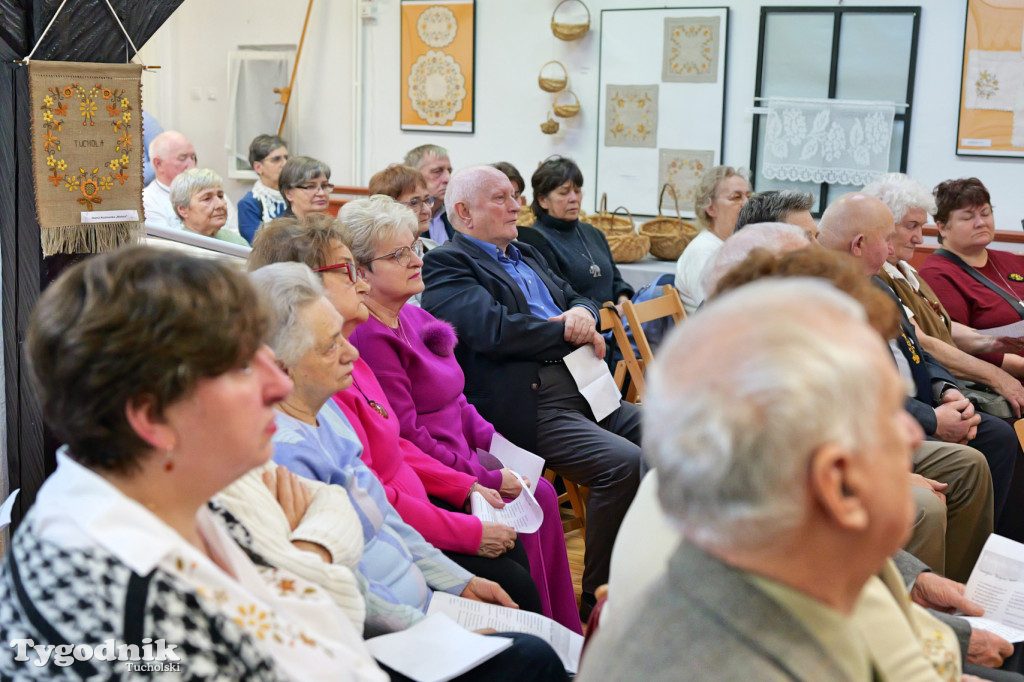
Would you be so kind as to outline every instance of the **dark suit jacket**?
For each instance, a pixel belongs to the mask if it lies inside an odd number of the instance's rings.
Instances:
[[[422,296],[423,308],[438,318],[448,321],[455,327],[459,340],[454,352],[466,376],[466,397],[500,433],[521,447],[532,450],[536,447],[537,398],[539,387],[538,371],[544,361],[558,361],[576,348],[564,340],[564,323],[545,320],[532,315],[523,292],[497,261],[460,233],[456,233],[452,240],[427,253],[424,259],[423,276],[426,288]],[[577,294],[566,282],[553,274],[542,256],[531,247],[517,242],[525,262],[537,273],[562,311],[579,304],[598,309],[594,302]]]
[[[935,434],[937,426],[937,420],[933,409],[936,404],[931,386],[937,383],[947,383],[957,388],[957,382],[945,367],[924,350],[917,337],[913,326],[907,317],[902,303],[896,293],[880,277],[874,276],[872,282],[896,302],[901,316],[901,330],[909,342],[898,339],[897,344],[907,359],[915,378],[916,395],[907,399],[906,409],[919,423],[927,435]],[[914,350],[908,349],[912,345]],[[919,356],[916,361],[914,355]]]
[[[442,211],[440,215],[443,224],[448,238],[450,240],[452,239],[455,233],[454,229],[447,217],[446,212]],[[420,234],[421,237],[429,237],[429,229]]]
[[[792,614],[746,579],[743,574],[684,541],[671,559],[667,573],[646,592],[634,617],[609,631],[599,628],[583,659],[578,682],[643,680],[647,682],[754,680],[760,682],[779,681],[836,682],[848,680],[829,654]]]

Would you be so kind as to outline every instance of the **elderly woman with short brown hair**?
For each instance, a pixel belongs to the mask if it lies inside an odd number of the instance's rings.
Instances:
[[[210,497],[271,456],[275,406],[293,387],[263,342],[268,320],[246,276],[221,263],[143,247],[130,247],[91,258],[71,268],[44,293],[33,312],[27,344],[32,374],[48,424],[66,445],[57,454],[57,469],[40,489],[35,503],[17,531],[0,575],[0,638],[30,637],[41,646],[69,643],[152,642],[158,656],[166,648],[175,656],[155,665],[174,665],[184,678],[292,680],[386,680],[345,615],[321,589],[285,571],[265,571],[252,562],[247,534],[234,519],[207,505]],[[73,661],[75,677],[128,678],[123,661]],[[14,679],[30,676],[35,664],[0,656],[0,677]]]

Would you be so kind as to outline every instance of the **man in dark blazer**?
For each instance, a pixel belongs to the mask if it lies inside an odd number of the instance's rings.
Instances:
[[[498,431],[515,443],[542,456],[552,469],[589,488],[581,615],[588,614],[596,588],[607,581],[611,549],[621,520],[632,500],[641,475],[640,412],[636,405],[624,402],[611,414],[598,423],[562,359],[581,345],[592,344],[598,357],[604,357],[604,340],[596,329],[597,303],[576,294],[569,284],[552,273],[542,256],[526,244],[515,243],[518,207],[514,187],[504,174],[490,166],[459,170],[447,185],[446,208],[457,233],[451,241],[427,254],[422,272],[426,286],[422,301],[424,309],[454,325],[460,338],[455,354],[465,373],[467,398]]]

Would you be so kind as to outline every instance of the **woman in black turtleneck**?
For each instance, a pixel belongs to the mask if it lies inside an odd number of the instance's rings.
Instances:
[[[633,296],[634,291],[623,279],[614,262],[605,235],[593,226],[578,220],[582,195],[583,176],[579,168],[572,160],[556,156],[543,162],[531,178],[533,194],[532,208],[538,219],[533,226],[519,230],[518,239],[537,248],[557,272],[572,285],[576,292],[599,303],[611,301],[617,304]]]

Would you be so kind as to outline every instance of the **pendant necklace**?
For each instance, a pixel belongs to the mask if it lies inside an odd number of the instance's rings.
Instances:
[[[380,403],[367,397],[353,377],[353,385],[361,395],[369,406],[381,416],[385,419],[389,419],[389,415],[387,411]]]
[[[578,227],[576,229],[576,234],[585,252],[586,257],[590,260],[589,274],[594,278],[600,278],[602,274],[601,268],[596,263],[583,239]],[[582,251],[580,255],[584,255]]]

